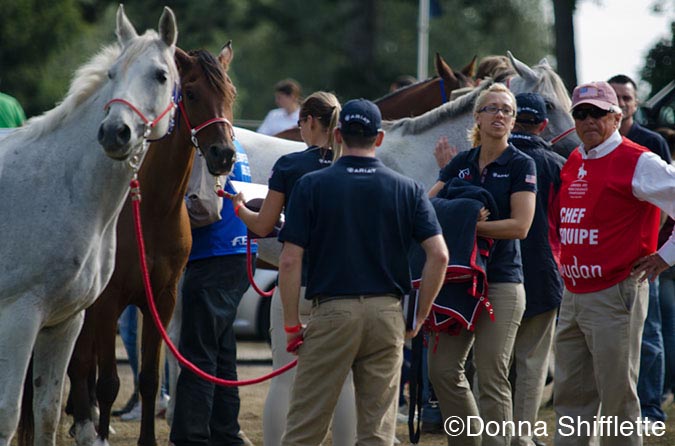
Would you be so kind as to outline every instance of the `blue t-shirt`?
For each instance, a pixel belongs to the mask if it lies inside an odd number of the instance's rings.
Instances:
[[[232,201],[224,198],[221,214],[221,220],[207,226],[192,229],[192,246],[189,261],[197,260],[211,257],[246,253],[247,235],[247,227],[234,213]],[[243,147],[235,139],[234,143],[237,153],[237,160],[224,186],[224,190],[235,195],[236,191],[229,180],[251,182],[250,168],[247,155]],[[257,244],[252,242],[251,253],[257,253]]]
[[[447,165],[440,171],[438,180],[446,183],[451,179],[456,177],[486,189],[491,193],[497,204],[500,218],[507,218],[511,215],[510,200],[513,193],[524,191],[536,192],[536,170],[534,160],[510,144],[505,151],[494,161],[485,167],[483,172],[479,172],[479,164],[480,146],[467,151],[461,152]],[[487,273],[488,283],[523,283],[523,277],[522,263],[519,240],[496,240],[488,264]]]
[[[526,238],[520,241],[521,246],[526,296],[526,308],[523,317],[531,317],[551,310],[558,307],[561,301],[563,292],[563,284],[556,259],[551,244],[551,239],[559,252],[559,244],[555,229],[550,227],[550,217],[557,217],[548,213],[552,210],[552,202],[556,197],[561,185],[560,172],[565,162],[565,158],[552,151],[549,143],[535,135],[515,132],[511,135],[509,142],[524,153],[535,160],[537,175],[537,190],[535,214],[531,227]]]
[[[330,168],[307,174],[299,180],[292,194],[286,217],[286,222],[279,235],[279,241],[293,243],[305,249],[309,263],[306,299],[315,297],[389,293],[403,295],[411,289],[410,269],[407,256],[412,240],[422,242],[430,237],[441,233],[440,225],[422,186],[384,166],[378,159],[369,157],[343,156]]]

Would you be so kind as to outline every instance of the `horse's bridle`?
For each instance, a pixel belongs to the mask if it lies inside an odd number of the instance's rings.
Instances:
[[[191,124],[187,115],[182,98],[178,102],[179,109],[188,128],[190,132],[191,141],[196,149],[200,149],[199,143],[197,137],[197,133],[205,128],[210,125],[218,123],[224,123],[229,130],[231,138],[234,140],[235,137],[234,132],[234,128],[232,124],[228,119],[224,117],[220,117],[212,118],[194,127]]]
[[[553,145],[559,142],[568,136],[576,130],[576,129],[577,128],[573,127],[569,129],[564,131],[560,134],[552,138],[549,142],[552,146]],[[504,78],[503,82],[510,91],[511,76]]]
[[[448,99],[445,87],[445,83],[443,77],[439,76],[440,81],[439,81],[442,104],[448,103]]]
[[[553,145],[565,138],[576,130],[576,126],[571,128],[561,133],[560,135],[556,136],[549,141],[550,144]]]
[[[162,113],[161,113],[153,120],[148,119],[141,111],[128,100],[120,98],[114,98],[105,104],[104,109],[106,112],[113,103],[120,103],[128,107],[139,116],[144,123],[145,127],[143,138],[147,140],[152,130],[162,119],[176,108],[177,100],[179,93],[179,89],[177,85],[174,88],[171,99],[169,103]],[[173,122],[167,131],[167,134],[171,132],[173,127]]]

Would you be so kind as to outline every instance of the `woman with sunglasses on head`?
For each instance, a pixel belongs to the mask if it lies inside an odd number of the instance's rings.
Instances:
[[[452,178],[459,178],[489,191],[496,202],[500,219],[488,221],[485,212],[476,226],[476,236],[492,238],[495,242],[487,267],[489,290],[488,297],[494,312],[494,322],[485,310],[476,319],[474,332],[463,329],[456,336],[440,331],[435,353],[430,353],[428,357],[430,379],[436,392],[444,418],[456,416],[470,424],[473,432],[480,432],[477,416],[487,423],[495,420],[501,428],[497,435],[469,436],[467,428],[458,437],[452,437],[453,444],[470,445],[510,445],[512,432],[501,429],[504,421],[513,421],[511,388],[508,378],[511,357],[516,335],[525,307],[525,294],[519,240],[526,237],[534,216],[536,192],[536,170],[534,160],[507,142],[514,125],[517,107],[515,97],[503,84],[495,83],[481,93],[474,104],[474,125],[468,134],[475,148],[458,154],[441,171],[437,182],[428,193],[434,198]],[[465,375],[464,365],[472,345],[474,350],[473,357],[478,379],[478,402],[474,397]]]
[[[275,163],[269,181],[269,190],[259,212],[253,212],[244,206],[245,200],[241,191],[232,200],[236,212],[250,230],[257,234],[266,235],[272,231],[291,195],[294,185],[305,174],[330,166],[340,155],[340,146],[334,141],[334,131],[338,123],[341,106],[334,94],[320,91],[314,93],[305,99],[300,109],[298,124],[303,140],[309,147],[304,151],[284,155]],[[290,391],[296,369],[292,369],[272,379],[263,414],[264,446],[279,446],[286,426],[286,419],[290,397]],[[334,415],[332,429],[334,446],[353,446],[356,440],[356,424],[354,390],[350,374],[343,387]],[[274,369],[280,368],[296,358],[293,354],[286,352],[286,335],[284,331],[283,313],[278,286],[272,298],[270,320],[270,327]],[[311,301],[301,297],[300,317],[308,318],[311,308]],[[304,293],[306,282],[306,265],[303,264],[302,284]]]

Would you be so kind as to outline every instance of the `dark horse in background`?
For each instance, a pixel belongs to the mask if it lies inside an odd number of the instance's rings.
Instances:
[[[476,56],[466,67],[459,71],[453,70],[437,52],[435,59],[435,67],[437,75],[426,80],[415,83],[392,92],[374,101],[379,108],[384,120],[395,120],[408,117],[418,116],[449,101],[451,92],[457,89],[467,87],[474,87],[473,77],[475,73]],[[297,141],[302,141],[298,128],[292,128],[279,133],[276,137]]]
[[[231,170],[234,160],[233,130],[231,124],[236,90],[226,73],[233,55],[231,44],[227,43],[217,59],[204,50],[186,53],[177,48],[175,57],[181,80],[182,105],[172,134],[152,144],[139,174],[142,195],[141,212],[149,272],[158,312],[165,328],[171,318],[177,294],[177,285],[188,258],[192,242],[189,222],[184,199],[194,157],[193,134],[212,174],[224,174]],[[90,445],[98,438],[98,444],[107,444],[112,405],[118,393],[120,383],[116,367],[115,346],[117,320],[124,309],[132,304],[140,308],[147,323],[143,323],[139,384],[142,403],[142,417],[138,445],[155,445],[155,399],[158,388],[161,338],[153,323],[146,299],[137,252],[131,202],[127,199],[117,226],[118,241],[114,274],[110,282],[96,302],[87,309],[84,325],[78,339],[68,370],[71,383],[70,406],[74,419],[74,432],[77,445]],[[97,433],[94,426],[91,385],[98,365],[96,393],[100,415]],[[227,118],[202,127],[214,118]]]

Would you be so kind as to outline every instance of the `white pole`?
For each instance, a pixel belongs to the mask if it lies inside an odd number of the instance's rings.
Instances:
[[[418,32],[418,46],[417,69],[417,77],[420,81],[428,78],[428,58],[429,24],[430,4],[430,0],[419,0],[419,7]]]

